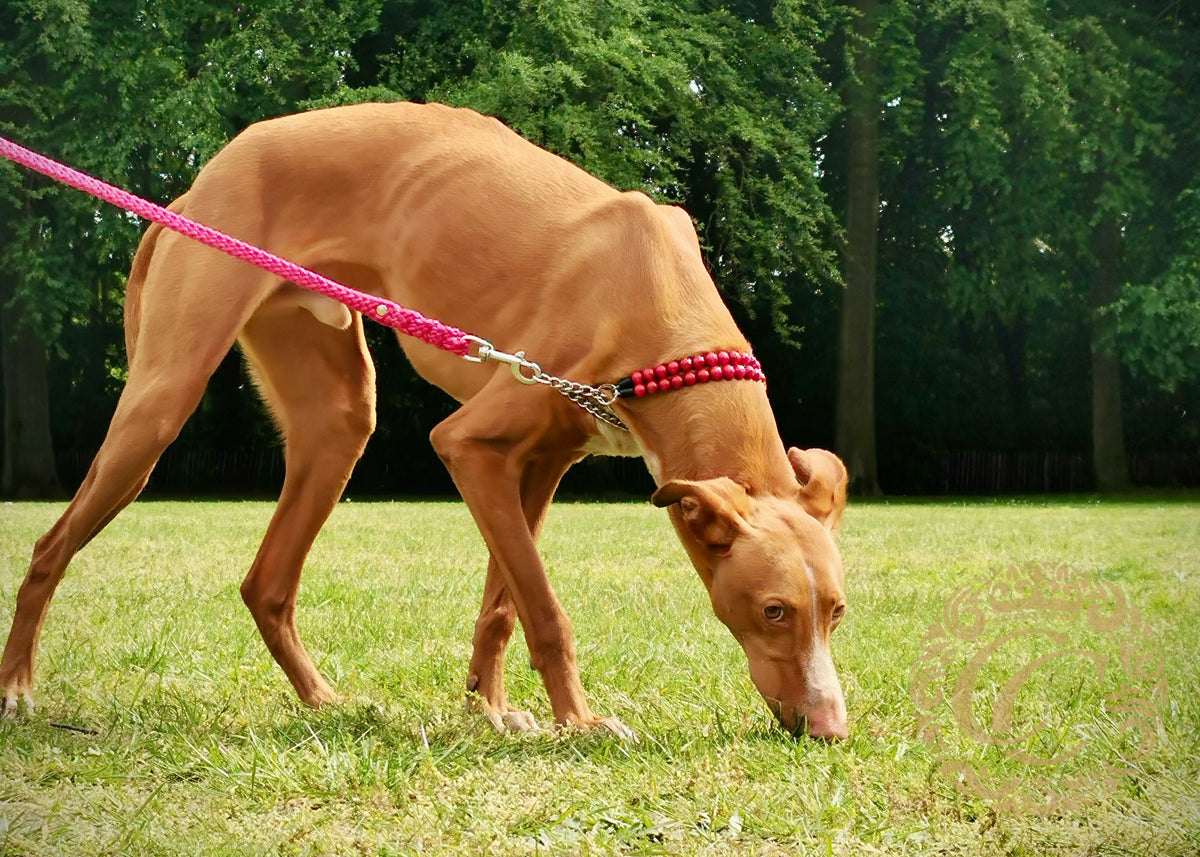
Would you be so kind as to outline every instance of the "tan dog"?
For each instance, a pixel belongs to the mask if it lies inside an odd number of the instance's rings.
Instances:
[[[643,366],[716,349],[750,351],[707,274],[689,216],[637,193],[621,193],[473,111],[390,103],[347,107],[282,118],[252,126],[212,159],[172,209],[341,281],[485,337],[507,352],[522,348],[552,374],[587,383],[614,381]],[[508,707],[503,680],[504,653],[518,616],[558,723],[630,734],[618,720],[593,715],[580,684],[571,623],[552,590],[534,545],[551,497],[569,465],[591,453],[642,454],[659,486],[653,502],[666,507],[719,615],[744,647],[755,683],[786,728],[832,738],[846,735],[845,704],[829,653],[829,636],[844,611],[843,570],[830,533],[846,497],[825,453],[784,449],[761,382],[709,383],[614,405],[630,433],[606,425],[548,387],[517,384],[506,367],[476,365],[402,336],[401,345],[419,373],[463,404],[430,435],[486,540],[491,555],[467,682],[486,716],[499,728],[529,729],[533,717]],[[157,459],[198,403],[209,376],[237,340],[285,439],[286,476],[279,504],[241,591],[267,645],[304,702],[317,706],[337,699],[300,643],[293,616],[303,561],[373,430],[375,385],[360,316],[332,301],[153,225],[135,257],[125,300],[129,377],[103,445],[66,513],[36,544],[0,666],[4,711],[30,703],[35,650],[50,599],[72,556],[142,490]]]

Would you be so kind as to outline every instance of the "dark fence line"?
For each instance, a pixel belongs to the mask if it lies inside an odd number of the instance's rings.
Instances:
[[[231,450],[218,450],[199,448],[169,448],[160,459],[154,470],[146,494],[198,494],[221,493],[252,494],[277,494],[283,482],[284,466],[282,449],[265,447]],[[81,483],[95,454],[94,450],[69,449],[57,452],[56,458],[60,479],[65,488],[73,490]]]
[[[1200,486],[1200,456],[1171,453],[1150,453],[1131,456],[1130,463],[1132,479],[1135,485],[1145,485],[1159,487],[1191,487]]]
[[[1016,494],[1023,493],[1078,492],[1089,490],[1094,484],[1088,457],[1077,453],[1048,453],[969,451],[942,452],[938,456],[939,488],[942,493]]]
[[[1067,493],[1095,490],[1095,481],[1090,456],[1080,453],[968,451],[948,451],[937,454],[940,492],[951,494],[963,493],[980,494]],[[1134,486],[1159,488],[1192,487],[1200,485],[1200,456],[1177,453],[1135,453],[1128,456],[1131,480]]]
[[[930,456],[934,478],[923,490],[947,494],[1018,494],[1086,492],[1095,489],[1090,456],[1080,453],[968,451],[941,451]],[[284,474],[283,454],[280,448],[261,447],[232,450],[194,448],[168,449],[156,467],[147,491],[150,496],[222,494],[277,496]],[[392,495],[418,494],[427,495],[453,494],[453,485],[435,458],[410,456],[389,459],[380,451],[362,461],[349,490],[367,494]],[[591,459],[574,469],[562,486],[565,494],[615,496],[624,493],[648,496],[654,489],[640,461],[621,459]],[[1134,486],[1163,488],[1200,486],[1200,456],[1171,453],[1145,453],[1128,457]],[[94,450],[61,450],[57,458],[61,482],[72,490],[83,480]]]

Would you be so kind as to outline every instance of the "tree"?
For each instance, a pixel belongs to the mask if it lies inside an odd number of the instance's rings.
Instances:
[[[1112,319],[1133,268],[1129,230],[1162,199],[1153,184],[1165,165],[1168,137],[1163,134],[1161,98],[1168,92],[1163,52],[1136,20],[1141,14],[1107,2],[1080,4],[1000,3],[993,0],[943,0],[925,5],[916,41],[922,48],[921,84],[901,96],[923,104],[923,131],[916,137],[903,184],[885,194],[888,212],[902,199],[907,221],[900,230],[942,257],[942,268],[931,279],[953,317],[970,337],[991,336],[1000,348],[1012,409],[1021,414],[1029,408],[1030,343],[1050,329],[1060,331],[1055,356],[1063,366],[1072,361],[1061,349],[1078,338],[1061,332],[1085,320],[1091,369],[1092,427],[1097,484],[1107,490],[1127,483],[1120,394],[1123,369],[1114,341]],[[986,398],[977,405],[982,414],[995,409]]]
[[[379,69],[379,77],[359,92],[339,91],[331,101],[387,96],[442,101],[497,116],[532,141],[559,154],[622,189],[641,189],[660,201],[682,204],[695,219],[715,280],[759,341],[778,339],[794,344],[800,326],[788,311],[793,294],[836,279],[827,239],[833,220],[815,175],[814,142],[826,129],[835,103],[817,72],[811,35],[819,30],[809,3],[791,2],[665,4],[638,0],[593,3],[580,0],[530,0],[506,6],[479,2],[454,4],[402,3],[394,43],[368,40],[372,55],[358,57],[361,69]]]
[[[55,279],[55,253],[44,258],[36,249],[60,220],[53,196],[38,188],[40,184],[6,162],[0,166],[0,281],[0,356],[4,397],[4,455],[0,495],[24,498],[54,497],[61,493],[51,445],[46,343],[53,337],[58,315],[80,297],[69,289],[56,295],[40,295],[30,287],[26,272],[40,271],[46,279]],[[67,8],[55,3],[40,5],[11,3],[0,6],[0,29],[16,35],[0,44],[0,131],[9,134],[61,108],[60,94],[44,82],[68,76],[85,48],[84,34]],[[30,26],[36,15],[42,26]]]
[[[449,101],[495,114],[529,137],[617,185],[685,206],[694,217],[713,276],[767,366],[776,413],[787,436],[840,446],[859,475],[878,445],[878,480],[891,491],[939,488],[935,457],[948,448],[1084,450],[1096,442],[1096,464],[1121,476],[1125,449],[1200,449],[1200,271],[1200,172],[1187,147],[1200,133],[1200,12],[1172,0],[858,0],[871,14],[828,0],[729,0],[667,4],[654,0],[523,0],[519,3],[327,0],[314,4],[83,0],[0,0],[0,132],[163,203],[187,189],[199,166],[244,125],[263,117],[331,103],[382,98]],[[0,165],[0,331],[6,420],[6,492],[53,490],[44,406],[56,444],[95,447],[122,382],[119,299],[138,229],[126,216],[8,165]],[[273,444],[235,356],[224,364],[178,444],[222,448]],[[422,444],[428,425],[452,405],[408,377],[396,349],[380,347],[381,439]],[[848,312],[864,281],[875,283],[854,322]],[[395,481],[376,480],[365,491],[396,490]],[[389,466],[379,440],[366,454]],[[845,438],[874,428],[878,440]],[[837,441],[834,412],[846,419]],[[877,157],[864,156],[877,132]]]
[[[875,431],[875,322],[879,186],[879,97],[877,49],[877,0],[857,0],[852,4],[857,14],[853,27],[850,70],[845,86],[847,147],[845,234],[842,249],[844,286],[840,319],[838,374],[836,449],[847,465],[852,490],[866,494],[879,493]]]
[[[294,110],[300,101],[340,86],[349,60],[349,45],[374,23],[378,7],[350,2],[301,5],[275,2],[246,7],[161,0],[139,5],[63,0],[9,0],[0,6],[0,29],[16,35],[0,43],[0,130],[26,145],[67,160],[82,169],[156,199],[167,200],[186,190],[200,164],[250,121]],[[88,318],[98,296],[123,277],[137,239],[136,225],[125,215],[7,164],[0,166],[0,223],[5,224],[0,256],[5,272],[0,288],[5,427],[3,493],[12,497],[57,493],[48,421],[47,349],[54,350],[66,326]],[[109,351],[97,343],[101,358]]]
[[[1120,224],[1120,274],[1118,286],[1098,309],[1099,347],[1106,353],[1120,354],[1124,368],[1135,382],[1171,392],[1196,379],[1200,358],[1200,166],[1190,155],[1190,145],[1200,132],[1200,11],[1190,4],[1097,4],[1096,17],[1117,45],[1121,55],[1131,57],[1129,98],[1136,101],[1140,112],[1148,115],[1149,129],[1135,128],[1139,136],[1155,139],[1153,167],[1144,170],[1143,203],[1124,212]]]

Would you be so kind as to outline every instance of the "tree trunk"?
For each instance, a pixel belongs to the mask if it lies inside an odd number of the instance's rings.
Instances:
[[[64,495],[57,476],[50,429],[49,406],[48,359],[45,345],[29,325],[18,325],[21,310],[16,306],[0,306],[0,365],[2,369],[4,405],[4,451],[0,495],[16,499],[55,499]]]
[[[1097,225],[1093,238],[1093,247],[1097,260],[1090,291],[1092,318],[1091,340],[1093,461],[1097,487],[1102,492],[1123,490],[1130,487],[1130,477],[1124,442],[1121,387],[1121,363],[1118,355],[1105,346],[1103,339],[1108,322],[1098,311],[1116,299],[1119,288],[1120,232],[1116,219],[1108,218]]]
[[[847,90],[847,128],[848,142],[846,234],[842,252],[844,289],[840,320],[836,433],[836,446],[848,469],[852,491],[861,494],[878,494],[874,399],[874,360],[877,242],[879,203],[879,115],[874,42],[877,0],[853,0],[859,16],[855,23],[853,55],[854,67]]]

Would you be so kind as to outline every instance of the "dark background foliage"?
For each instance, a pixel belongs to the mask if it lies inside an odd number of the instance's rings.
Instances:
[[[616,185],[685,206],[695,220],[713,277],[764,362],[785,441],[804,446],[838,447],[839,371],[872,351],[873,414],[842,405],[843,421],[871,421],[878,472],[856,475],[856,488],[892,492],[1089,490],[1098,486],[1200,484],[1200,169],[1191,151],[1200,133],[1200,18],[1192,5],[1164,0],[948,0],[743,2],[392,0],[236,5],[170,1],[0,0],[0,133],[160,202],[182,193],[204,161],[250,122],[301,109],[367,99],[441,100],[499,116],[519,132]],[[140,226],[129,217],[7,164],[0,164],[0,358],[4,371],[4,494],[42,496],[75,487],[103,435],[123,381],[122,289]],[[197,413],[161,464],[149,490],[161,493],[271,493],[282,479],[279,445],[236,353],[217,372]],[[386,330],[369,333],[379,372],[380,426],[349,488],[356,495],[432,494],[453,490],[425,437],[454,404],[414,376]],[[872,129],[877,206],[872,330],[840,332],[846,253],[868,244],[850,211],[863,174],[850,168],[864,126]],[[640,462],[588,461],[564,485],[574,493],[647,492],[651,485]]]

